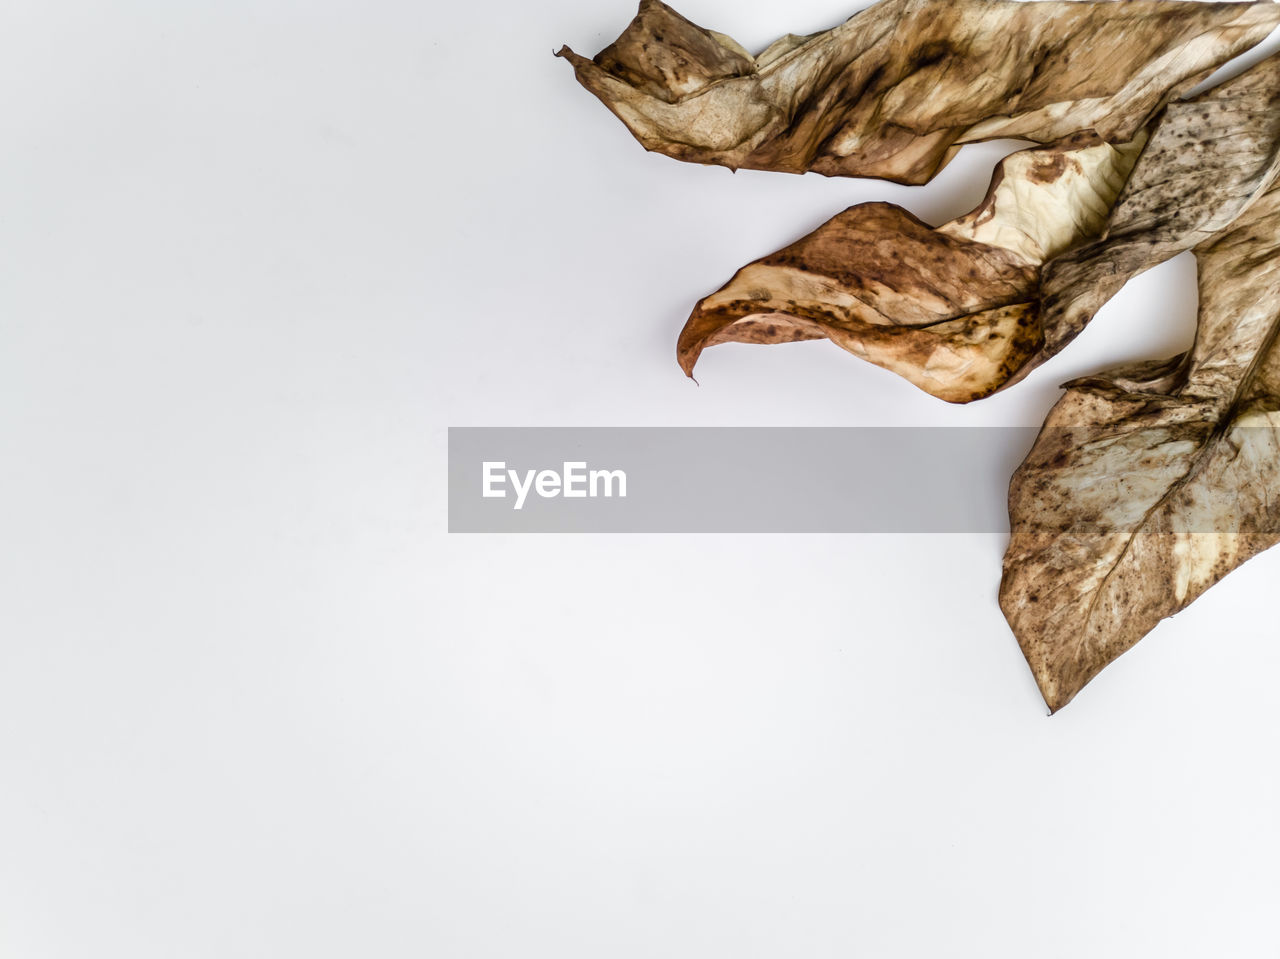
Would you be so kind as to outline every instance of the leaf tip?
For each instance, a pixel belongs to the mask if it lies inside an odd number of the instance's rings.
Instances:
[[[701,385],[694,375],[693,370],[696,358],[686,364],[685,359],[682,357],[679,362],[682,370],[688,379],[694,382],[697,387]]]

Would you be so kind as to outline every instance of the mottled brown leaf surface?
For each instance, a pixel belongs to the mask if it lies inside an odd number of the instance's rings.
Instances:
[[[1202,3],[1173,0],[1075,0],[1028,3],[1011,0],[883,0],[831,30],[807,37],[785,36],[754,57],[728,37],[697,26],[657,0],[642,0],[638,15],[616,42],[589,60],[563,48],[581,83],[615,113],[646,148],[683,160],[741,168],[883,178],[904,183],[926,183],[963,143],[1006,136],[1048,144],[1089,129],[1111,143],[1129,141],[1169,97],[1185,92],[1231,58],[1263,39],[1280,21],[1280,7],[1272,3]]]
[[[1280,189],[1272,189],[1244,212],[1230,230],[1195,249],[1200,273],[1199,327],[1192,351],[1171,361],[1139,365],[1073,382],[1050,414],[1034,448],[1014,476],[1010,490],[1011,540],[1005,559],[1000,602],[1051,711],[1061,708],[1095,675],[1169,615],[1179,611],[1236,566],[1280,540],[1280,264]]]
[[[967,403],[1012,383],[1065,347],[1129,278],[1220,233],[1275,181],[1280,163],[1280,56],[1272,56],[1231,81],[1194,98],[1170,104],[1154,122],[1151,137],[1117,149],[1085,136],[1011,155],[999,167],[986,200],[977,210],[937,229],[927,243],[907,236],[889,216],[868,216],[877,203],[849,209],[800,242],[751,265],[696,307],[678,342],[678,360],[689,374],[704,347],[723,342],[772,342],[824,336],[858,356],[889,369],[937,397]],[[927,310],[879,307],[886,290]],[[992,306],[1017,307],[1018,323],[983,315]],[[989,269],[974,271],[974,260],[982,260]]]
[[[1221,233],[1275,181],[1280,163],[1280,56],[1271,56],[1236,78],[1194,98],[1170,104],[1158,121],[1151,138],[1110,214],[1103,237],[1054,259],[1043,272],[1042,311],[1045,345],[1041,360],[1058,352],[1082,330],[1106,301],[1132,277]]]
[[[724,288],[698,302],[676,346],[679,362],[690,376],[704,347],[726,342],[771,343],[825,337],[856,355],[902,375],[917,386],[948,401],[963,402],[988,395],[1026,366],[1044,347],[1037,309],[1039,268],[1046,259],[1099,234],[1144,139],[1116,148],[1084,133],[1052,146],[1016,152],[999,165],[985,200],[975,211],[934,229],[899,208],[885,203],[866,203],[848,209],[805,238],[740,270]]]

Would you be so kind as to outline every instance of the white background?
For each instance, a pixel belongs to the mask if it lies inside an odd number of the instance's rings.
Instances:
[[[1121,957],[1276,956],[1280,850],[1275,589],[1280,552],[1249,563],[1107,670],[1063,712],[1049,719],[995,600],[1003,542],[999,536],[449,536],[446,531],[446,427],[470,425],[674,425],[1039,424],[1064,380],[1120,360],[1167,355],[1189,344],[1195,309],[1194,262],[1183,256],[1131,284],[1069,350],[1011,391],[970,407],[949,407],[826,343],[711,349],[693,386],[674,364],[674,339],[691,305],[747,261],[782,246],[855,201],[887,198],[936,223],[976,205],[1007,142],[972,147],[926,189],[697,167],[645,153],[551,52],[563,42],[590,56],[623,30],[630,2],[75,2],[8,1],[0,17],[0,951],[16,959],[224,957]],[[758,50],[779,34],[828,28],[851,10],[828,0],[685,0],[683,13]]]

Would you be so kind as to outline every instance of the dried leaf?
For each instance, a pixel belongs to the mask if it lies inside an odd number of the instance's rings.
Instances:
[[[1168,105],[1115,205],[1101,239],[1060,256],[1047,266],[1042,277],[1042,323],[1046,343],[1043,358],[1056,354],[1080,332],[1107,300],[1135,275],[1201,243],[1229,227],[1245,208],[1270,187],[1280,171],[1280,54],[1268,58],[1236,78],[1194,98]]]
[[[1182,609],[1228,572],[1280,539],[1280,444],[1280,188],[1273,188],[1243,213],[1229,231],[1195,249],[1200,275],[1199,327],[1192,351],[1169,362],[1142,364],[1075,381],[1051,412],[1033,449],[1013,478],[1010,491],[1011,536],[1000,594],[1001,604],[1051,711],[1061,708],[1098,672],[1168,616]]]
[[[726,286],[697,304],[680,338],[677,358],[690,375],[703,347],[728,341],[771,342],[826,336],[856,355],[897,372],[924,390],[952,402],[971,402],[1015,381],[1065,347],[1128,279],[1223,230],[1276,179],[1280,144],[1280,56],[1272,56],[1240,76],[1197,97],[1168,105],[1134,164],[1143,137],[1121,148],[1077,139],[1012,155],[999,166],[986,200],[977,210],[928,234],[907,214],[888,216],[882,203],[850,208],[795,245],[745,267]],[[887,289],[922,308],[881,307]],[[987,263],[991,270],[971,273],[975,259]],[[946,238],[970,241],[960,248]]]
[[[722,289],[698,302],[676,345],[679,363],[690,376],[703,348],[723,342],[773,343],[826,337],[852,353],[902,375],[917,386],[948,401],[965,402],[991,393],[1031,361],[1044,345],[1036,308],[1038,268],[1046,259],[1099,233],[1145,138],[1117,148],[1083,133],[1053,146],[1016,152],[999,165],[985,200],[975,211],[934,229],[890,203],[868,203],[849,208],[801,240],[740,270]]]
[[[926,183],[964,143],[1009,136],[1050,143],[1089,129],[1111,143],[1130,141],[1167,99],[1190,89],[1223,63],[1262,40],[1280,21],[1280,7],[1272,3],[1203,3],[1168,0],[1018,2],[1014,0],[882,0],[833,29],[806,37],[784,36],[754,58],[729,37],[696,26],[657,0],[641,0],[638,14],[618,40],[589,61],[565,47],[557,54],[570,60],[580,82],[618,116],[646,148],[683,160],[741,168],[883,178],[904,183]]]

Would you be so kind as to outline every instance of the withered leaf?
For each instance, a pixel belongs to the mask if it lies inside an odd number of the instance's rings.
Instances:
[[[1100,239],[1060,255],[1047,265],[1042,276],[1042,324],[1046,343],[1041,360],[1055,354],[1074,338],[1101,308],[1130,278],[1217,235],[1274,182],[1280,169],[1280,55],[1273,55],[1232,80],[1191,99],[1171,103],[1164,112],[1122,192]]]
[[[740,270],[722,289],[698,302],[679,337],[676,357],[690,376],[703,348],[725,342],[773,343],[825,337],[862,358],[898,373],[920,388],[951,402],[965,402],[991,393],[1030,362],[1044,347],[1037,307],[1039,267],[1052,256],[1100,233],[1145,137],[1116,148],[1090,134],[1079,134],[1056,145],[1015,152],[999,165],[985,200],[975,211],[934,229],[892,204],[868,203],[851,207],[799,241]]]
[[[1075,381],[1051,412],[1030,454],[1014,476],[1009,497],[1012,532],[999,599],[1050,710],[1060,709],[1108,663],[1131,647],[1161,619],[1181,610],[1233,568],[1280,540],[1280,282],[1280,188],[1272,188],[1243,213],[1230,230],[1195,249],[1200,277],[1199,327],[1193,349],[1172,361],[1138,365]]]
[[[1148,142],[1143,131],[1132,144],[1113,147],[1082,134],[1050,147],[1012,153],[998,168],[987,197],[977,210],[932,232],[906,213],[879,203],[850,208],[796,244],[743,268],[726,286],[697,304],[676,347],[680,364],[690,375],[703,347],[725,342],[778,342],[824,336],[858,356],[896,372],[924,390],[951,402],[971,402],[1015,381],[1066,346],[1127,279],[1219,233],[1276,179],[1280,144],[1280,56],[1273,56],[1233,80],[1194,98],[1170,104],[1156,120]]]
[[[1280,21],[1280,7],[1272,3],[1200,3],[1183,0],[1048,0],[1036,3],[1002,0],[882,0],[831,30],[805,37],[785,36],[754,57],[729,37],[695,25],[658,0],[641,0],[638,14],[619,39],[590,60],[562,47],[581,83],[615,113],[646,148],[683,160],[741,168],[883,178],[904,183],[926,183],[964,143],[1009,136],[1048,144],[1089,129],[1108,142],[1128,142],[1168,98],[1190,89],[1223,63],[1262,40]]]

